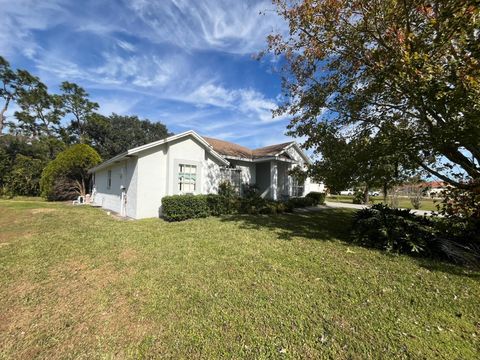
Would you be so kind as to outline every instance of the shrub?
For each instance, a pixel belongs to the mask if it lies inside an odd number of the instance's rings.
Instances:
[[[262,209],[266,206],[267,200],[262,198],[259,196],[253,196],[249,197],[241,198],[239,203],[239,207],[238,209],[240,213],[253,214],[257,214],[261,213],[261,209]]]
[[[252,184],[245,184],[243,187],[243,194],[244,198],[249,198],[260,197],[259,189],[256,185]]]
[[[224,181],[219,184],[218,195],[223,196],[227,198],[233,198],[237,197],[237,194],[234,187],[233,186],[229,181]]]
[[[4,177],[5,185],[5,193],[12,195],[39,196],[40,192],[40,179],[45,162],[41,160],[19,154],[15,157],[15,162],[10,172]]]
[[[287,212],[292,212],[294,208],[304,207],[313,205],[315,201],[312,197],[300,198],[293,198],[285,202],[269,200],[260,197],[258,193],[252,192],[248,198],[229,197],[215,194],[203,195],[181,195],[167,196],[162,199],[162,214],[165,220],[170,221],[180,221],[195,218],[205,217],[210,215],[217,216],[238,213],[257,215],[260,214],[281,214]]]
[[[207,205],[209,209],[210,215],[217,216],[223,215],[230,214],[237,212],[238,206],[238,199],[235,197],[229,197],[222,195],[212,194],[208,194],[210,195],[206,195],[207,199]]]
[[[294,208],[302,208],[310,206],[312,206],[316,203],[315,202],[312,198],[308,197],[300,197],[296,198],[290,198],[287,202],[289,207]]]
[[[96,165],[100,163],[101,159],[97,152],[91,147],[85,144],[77,144],[59,153],[56,158],[47,165],[43,171],[40,182],[41,191],[42,195],[49,200],[63,200],[70,199],[77,195],[84,195],[88,186],[88,178],[89,180],[88,170]]]
[[[218,205],[218,202],[211,197],[208,199],[208,195],[174,195],[172,196],[167,196],[162,198],[162,216],[168,221],[179,221],[196,218],[201,218],[209,216],[211,213],[208,203]]]
[[[469,218],[427,217],[416,216],[410,210],[391,208],[382,204],[376,204],[370,208],[358,210],[354,218],[352,236],[355,243],[397,253],[415,253],[422,256],[438,258],[464,264],[478,265],[480,261],[480,223]]]
[[[364,193],[363,192],[359,190],[360,191],[356,191],[352,200],[353,204],[363,204],[365,199]]]
[[[311,192],[306,195],[306,198],[310,198],[314,201],[313,205],[321,205],[325,204],[325,200],[326,196],[325,193],[319,192]]]
[[[407,253],[413,252],[422,253],[428,250],[427,244],[433,237],[433,228],[429,219],[416,216],[407,209],[394,209],[382,204],[377,204],[369,208],[358,210],[354,218],[353,227],[353,241],[362,245],[392,252]]]
[[[417,195],[412,195],[414,196],[410,196],[410,201],[414,209],[420,209],[422,202],[422,197]]]

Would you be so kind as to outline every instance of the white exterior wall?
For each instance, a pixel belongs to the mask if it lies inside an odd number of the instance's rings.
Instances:
[[[167,191],[166,187],[167,183],[167,154],[168,144],[164,144],[144,151],[138,154],[138,172],[137,211],[137,218],[158,217],[161,199],[165,195]]]
[[[309,193],[310,192],[325,192],[325,187],[323,183],[318,183],[314,182],[309,178],[307,178],[305,182],[305,195]]]
[[[96,171],[94,175],[95,179],[95,185],[97,192],[94,200],[96,204],[100,205],[104,208],[120,213],[121,211],[121,197],[122,191],[121,186],[125,187],[127,196],[126,207],[126,215],[129,217],[136,218],[137,192],[137,181],[138,177],[137,166],[137,159],[133,158],[126,159],[107,168]],[[110,190],[107,186],[108,171],[111,170],[111,185]]]
[[[156,217],[160,216],[161,200],[164,196],[179,194],[178,179],[178,170],[179,164],[197,165],[197,184],[195,194],[217,193],[220,179],[220,166],[219,161],[211,156],[206,150],[204,145],[200,143],[192,137],[187,137],[149,149],[139,154],[138,165],[138,171],[137,218],[143,218]]]

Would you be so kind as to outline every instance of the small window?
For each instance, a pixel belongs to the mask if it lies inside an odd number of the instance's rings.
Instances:
[[[111,170],[108,170],[107,175],[107,189],[111,189],[112,179],[112,174]]]
[[[194,165],[180,164],[179,167],[178,179],[179,193],[192,193],[196,191],[196,187],[197,167]]]

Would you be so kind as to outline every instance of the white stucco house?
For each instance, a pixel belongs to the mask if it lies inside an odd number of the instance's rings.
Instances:
[[[287,172],[295,166],[305,167],[311,160],[295,142],[289,142],[252,150],[237,144],[201,136],[192,130],[160,140],[131,149],[108,160],[93,168],[89,171],[92,175],[95,192],[94,201],[97,205],[135,219],[158,217],[161,213],[161,200],[164,196],[178,194],[203,194],[216,193],[221,182],[227,180],[231,182],[241,195],[245,184],[255,185],[259,188],[261,196],[276,200],[296,196],[302,196],[312,191],[324,191],[323,185],[314,183],[308,179],[304,184],[297,183]]]

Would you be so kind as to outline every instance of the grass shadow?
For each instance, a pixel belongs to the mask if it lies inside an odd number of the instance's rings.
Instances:
[[[473,268],[454,264],[439,260],[424,258],[417,258],[417,262],[419,266],[430,271],[435,272],[440,272],[458,276],[468,277],[476,280],[480,280],[480,272],[478,268]]]
[[[290,240],[294,237],[302,237],[315,240],[331,240],[336,239],[348,242],[353,211],[342,209],[325,209],[327,210],[315,211],[296,212],[291,214],[271,215],[234,215],[222,218],[223,222],[235,222],[239,224],[240,228],[247,229],[262,230],[266,229],[274,231],[278,234],[278,238],[284,240]]]
[[[289,241],[295,237],[302,237],[308,239],[319,241],[328,241],[337,240],[351,244],[352,240],[351,236],[352,220],[355,211],[350,209],[323,209],[325,210],[296,212],[291,214],[271,215],[237,215],[225,216],[220,220],[224,222],[236,222],[240,228],[251,230],[268,230],[276,233],[278,239]],[[436,259],[418,257],[413,254],[402,254],[414,258],[420,266],[431,271],[437,272],[437,271],[459,276],[469,277],[475,279],[480,279],[480,273],[478,270]],[[362,246],[373,251],[380,251],[384,256],[389,257],[394,255],[378,249]]]

